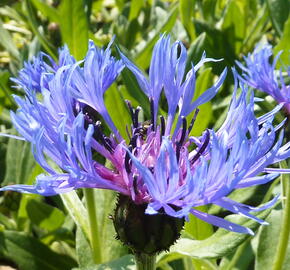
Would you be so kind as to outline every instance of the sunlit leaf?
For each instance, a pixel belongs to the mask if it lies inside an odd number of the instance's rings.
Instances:
[[[40,201],[34,200],[29,200],[26,207],[26,210],[31,221],[34,224],[45,230],[49,231],[53,231],[60,227],[63,223],[65,219],[63,212],[58,209]]]
[[[257,257],[255,270],[267,270],[274,269],[273,266],[274,261],[277,251],[278,242],[280,235],[281,230],[282,210],[273,210],[266,220],[269,224],[269,226],[265,226],[261,228],[261,232],[259,238],[259,242],[257,252]],[[290,245],[288,245],[285,261],[284,261],[282,270],[286,270],[290,268]]]
[[[280,57],[280,61],[278,61],[277,66],[278,69],[285,66],[289,65],[290,63],[289,53],[290,49],[290,15],[288,19],[285,23],[284,31],[279,43],[275,46],[274,51],[275,56],[278,52],[283,51]]]
[[[90,244],[84,235],[81,229],[80,230],[78,226],[76,232],[76,251],[79,268],[82,269],[95,266],[94,265],[94,262],[92,254],[92,252]]]
[[[86,14],[84,10],[84,4],[83,0],[63,0],[59,8],[60,14],[60,26],[63,43],[68,45],[71,53],[75,58],[79,60],[83,58],[87,50],[88,44],[88,25],[87,18]]]
[[[31,0],[31,1],[36,8],[45,16],[52,22],[59,22],[60,17],[58,12],[57,9],[56,9],[42,1],[36,0]]]
[[[80,199],[75,191],[72,191],[68,193],[61,194],[61,197],[66,208],[68,212],[74,221],[80,228],[84,234],[86,238],[86,239],[90,239],[90,231],[88,222],[88,218],[87,211]]]
[[[223,18],[222,30],[226,33],[226,35],[230,42],[234,47],[236,52],[237,54],[240,50],[242,44],[242,40],[244,39],[246,32],[246,22],[247,22],[246,18],[247,14],[246,15],[247,7],[247,1],[243,1],[239,0],[237,1],[229,1],[229,3],[225,12],[225,14]]]
[[[144,4],[144,1],[136,0],[132,0],[130,4],[130,10],[129,17],[129,21],[131,21],[137,18]]]
[[[30,145],[26,142],[21,141],[10,138],[8,144],[6,159],[6,173],[4,181],[3,180],[2,185],[15,184],[25,184],[29,177],[32,171],[36,164],[31,151]]]
[[[127,124],[128,126],[131,122],[131,118],[129,114],[128,109],[123,99],[119,90],[118,89],[116,84],[113,84],[107,92],[106,91],[105,97],[105,101],[106,107],[115,125],[119,131],[123,138],[127,138],[126,127]]]
[[[138,66],[144,68],[142,69],[146,69],[149,65],[151,57],[151,53],[154,46],[157,41],[162,33],[167,32],[169,32],[174,25],[175,22],[177,17],[178,12],[178,8],[174,7],[168,16],[165,22],[156,30],[156,34],[146,42],[146,44],[143,49],[138,54],[135,58],[135,62]]]
[[[37,37],[39,41],[41,44],[50,55],[55,59],[56,59],[56,57],[54,51],[55,49],[51,43],[40,31],[38,22],[36,18],[35,12],[29,0],[24,0],[24,4],[27,14],[27,18],[30,26],[33,32]]]
[[[207,128],[212,116],[212,106],[210,102],[208,102],[198,107],[199,108],[199,112],[190,135],[197,136],[201,135],[203,131]],[[209,88],[212,86],[213,79],[213,75],[211,72],[212,68],[207,68],[199,75],[196,81],[196,87],[194,99],[196,99],[204,92]],[[193,116],[194,112],[187,117],[188,123],[190,123],[191,119]]]
[[[114,213],[116,197],[117,196],[115,192],[108,190],[94,190],[96,202],[97,205],[102,205],[102,207],[97,207],[97,216],[98,230],[101,247],[100,247],[102,255],[102,261],[110,261],[119,257],[127,253],[127,249],[120,241],[116,240],[116,235],[112,220],[111,221],[110,216]]]
[[[192,40],[194,40],[196,35],[194,25],[192,20],[194,12],[195,0],[183,0],[179,1],[179,8],[181,20],[191,39]]]
[[[11,55],[13,57],[17,59],[20,57],[19,52],[12,39],[12,37],[9,32],[5,29],[4,29],[2,20],[0,18],[0,43]]]
[[[251,236],[247,234],[241,234],[232,232],[222,229],[218,229],[212,236],[202,241],[194,240],[183,238],[178,241],[171,249],[171,254],[167,256],[172,256],[177,257],[181,255],[189,256],[195,258],[219,258],[233,252],[240,244]],[[234,222],[251,229],[255,230],[260,226],[257,222],[235,215],[227,216],[227,220]],[[266,210],[261,213],[257,216],[263,220],[270,212],[270,210]]]

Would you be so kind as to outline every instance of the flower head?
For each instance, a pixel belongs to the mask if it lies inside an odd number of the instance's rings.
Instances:
[[[278,53],[271,64],[270,60],[272,56],[272,47],[269,45],[265,45],[263,48],[261,45],[256,47],[253,53],[244,58],[246,66],[243,66],[240,62],[236,61],[237,65],[241,68],[244,73],[240,79],[247,83],[252,87],[262,91],[270,95],[279,103],[283,104],[288,113],[290,112],[290,85],[286,84],[284,79],[282,69],[276,71],[276,65],[282,52]],[[290,76],[290,69],[285,71],[288,77]]]
[[[20,70],[19,74],[19,78],[13,78],[12,81],[13,81],[26,91],[33,91],[40,92],[42,88],[48,88],[48,82],[53,76],[50,75],[57,73],[56,72],[59,68],[66,65],[71,65],[75,63],[75,60],[70,54],[67,46],[65,46],[59,50],[59,58],[57,63],[48,55],[42,52],[35,57],[31,60],[33,61],[24,63],[24,68]]]
[[[273,205],[277,198],[260,208],[254,208],[231,200],[227,196],[232,190],[265,183],[275,178],[279,172],[266,167],[290,156],[290,144],[282,145],[283,133],[277,139],[276,132],[281,126],[274,127],[272,123],[275,110],[259,118],[255,117],[253,109],[255,99],[245,86],[241,85],[241,94],[237,96],[237,83],[226,120],[218,131],[208,129],[199,137],[189,136],[195,117],[189,122],[187,116],[202,104],[213,98],[222,84],[226,76],[225,69],[214,85],[193,101],[196,73],[205,62],[216,61],[203,55],[201,60],[186,73],[187,51],[181,42],[176,42],[171,46],[169,36],[162,36],[155,46],[149,72],[149,78],[121,53],[121,61],[111,56],[110,46],[104,50],[96,48],[90,41],[88,53],[82,62],[77,62],[70,56],[55,68],[44,63],[41,55],[35,60],[37,64],[27,65],[20,74],[32,74],[45,79],[32,81],[37,86],[33,86],[29,76],[22,76],[19,84],[26,92],[25,98],[14,96],[19,108],[16,113],[11,113],[12,120],[19,133],[32,144],[32,149],[35,159],[49,173],[38,175],[35,186],[19,185],[10,186],[0,189],[34,193],[49,196],[79,188],[100,188],[114,190],[128,197],[137,205],[146,204],[146,214],[153,215],[161,212],[176,218],[187,218],[190,213],[214,225],[233,231],[243,233],[253,233],[249,229],[209,214],[198,211],[194,207],[213,203],[233,212],[246,216],[263,224],[263,221],[250,214],[251,211],[258,211]],[[128,102],[132,123],[128,131],[130,138],[128,145],[115,126],[104,104],[104,94],[108,88],[116,79],[125,65],[135,75],[140,87],[149,98],[151,107],[151,117],[147,125],[139,121],[140,107],[135,108]],[[168,116],[157,117],[159,100],[163,90],[168,104]],[[105,157],[112,164],[113,168],[108,168],[93,157],[95,152]],[[106,135],[102,129],[105,121],[112,133]],[[48,158],[56,163],[59,171],[49,165]],[[42,98],[36,97],[36,90],[41,93]]]

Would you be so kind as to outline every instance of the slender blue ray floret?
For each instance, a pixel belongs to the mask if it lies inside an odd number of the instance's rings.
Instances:
[[[281,106],[258,118],[254,114],[254,95],[243,82],[238,82],[236,71],[233,71],[235,79],[235,88],[227,116],[223,124],[219,130],[206,129],[200,137],[189,136],[200,105],[212,99],[221,87],[227,73],[226,68],[215,83],[198,98],[194,99],[196,73],[206,61],[219,61],[203,55],[200,61],[186,72],[187,51],[180,41],[171,44],[169,36],[161,36],[154,49],[148,77],[125,56],[121,52],[121,60],[117,60],[111,55],[110,44],[105,50],[96,48],[91,41],[84,61],[76,62],[65,47],[60,52],[60,61],[56,63],[41,53],[32,63],[28,63],[20,73],[20,78],[14,80],[26,93],[24,98],[14,96],[19,108],[16,112],[11,112],[11,117],[15,127],[25,140],[31,143],[34,157],[47,173],[39,175],[34,186],[18,185],[3,187],[1,191],[10,190],[40,194],[48,196],[70,191],[79,188],[98,188],[114,190],[128,197],[136,205],[146,204],[145,213],[149,215],[164,213],[171,217],[186,218],[191,214],[209,223],[235,232],[252,234],[251,230],[218,217],[201,212],[194,208],[201,205],[214,204],[263,224],[266,223],[250,213],[265,209],[275,204],[277,197],[260,208],[256,208],[233,201],[227,197],[233,190],[266,183],[277,177],[282,170],[268,167],[290,156],[290,142],[282,146],[283,132],[277,133],[283,124],[276,126],[272,125],[274,116]],[[133,124],[128,128],[129,144],[122,138],[108,112],[104,102],[104,94],[125,66],[134,74],[141,89],[147,96],[150,102],[151,119],[147,128],[139,119],[140,107],[135,108],[127,101]],[[168,104],[168,115],[158,115],[159,100],[163,91]],[[108,159],[114,168],[109,168],[95,159],[95,152]],[[189,123],[187,117],[195,110],[194,118]],[[110,134],[104,132],[104,124],[111,130]],[[57,166],[50,167],[52,160]]]
[[[42,52],[41,52],[35,57],[31,60],[33,61],[24,63],[24,68],[20,70],[18,78],[12,78],[12,82],[13,81],[21,88],[26,89],[26,91],[33,91],[40,92],[42,87],[48,87],[48,82],[53,76],[60,67],[67,65],[72,65],[75,63],[75,59],[71,56],[67,46],[65,46],[59,50],[59,58],[57,63],[48,55]]]
[[[252,87],[262,91],[270,95],[279,103],[283,104],[289,114],[290,108],[290,88],[289,84],[286,84],[284,77],[290,77],[290,67],[286,68],[284,76],[282,68],[279,70],[276,69],[276,65],[282,52],[278,53],[273,60],[271,64],[272,52],[272,48],[269,44],[262,47],[261,45],[256,47],[253,53],[244,58],[245,62],[245,67],[241,62],[236,61],[237,65],[242,69],[244,75],[239,78],[248,84]]]

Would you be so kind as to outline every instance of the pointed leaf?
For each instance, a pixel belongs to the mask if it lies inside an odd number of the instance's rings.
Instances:
[[[68,212],[74,221],[80,228],[84,234],[86,238],[86,239],[90,239],[90,231],[88,223],[88,216],[87,211],[80,199],[75,191],[70,191],[72,192],[62,194],[60,195],[65,206]]]
[[[118,258],[123,255],[127,253],[127,249],[121,242],[116,240],[116,235],[112,220],[110,219],[110,215],[113,215],[115,207],[116,196],[117,196],[115,192],[108,190],[103,190],[95,189],[94,192],[95,193],[96,205],[101,205],[102,207],[97,207],[97,216],[99,239],[102,244],[101,248],[102,256],[102,261],[110,261]]]
[[[51,250],[45,245],[35,238],[28,236],[23,233],[18,232],[14,231],[5,231],[0,233],[0,255],[4,257],[13,261],[22,270],[35,270],[39,269],[48,270],[57,270],[61,269],[65,270],[69,270],[76,266],[76,263],[69,257],[65,255],[61,255],[56,253]]]
[[[280,40],[274,49],[274,55],[276,55],[281,51],[283,51],[280,57],[280,61],[277,62],[277,64],[276,68],[279,69],[282,67],[289,65],[290,65],[289,53],[290,49],[290,15],[288,19],[285,23],[284,31],[282,36]]]
[[[211,101],[199,106],[199,112],[198,114],[192,130],[190,134],[192,136],[200,136],[205,129],[207,128],[212,116],[212,108]],[[211,68],[207,68],[199,75],[196,81],[196,85],[195,88],[196,90],[195,94],[194,99],[195,100],[203,93],[209,88],[212,86],[213,79],[213,75],[211,71]],[[194,112],[192,112],[187,118],[188,123],[190,123],[191,119],[193,116]]]
[[[135,58],[135,63],[136,63],[138,67],[140,67],[144,69],[148,68],[150,61],[151,57],[151,53],[155,44],[159,38],[162,33],[170,31],[174,25],[177,17],[178,11],[177,6],[172,9],[165,22],[157,30],[155,35],[147,42],[142,51],[138,53],[138,54]]]
[[[247,239],[251,236],[247,234],[242,234],[230,232],[223,229],[218,229],[217,232],[210,237],[202,241],[193,240],[184,238],[180,239],[171,249],[172,253],[167,256],[172,256],[176,258],[181,255],[189,256],[195,258],[219,258],[233,252],[235,248],[236,248]],[[249,220],[240,216],[234,215],[229,215],[226,219],[238,224],[249,228],[255,230],[259,227],[258,223],[252,220]],[[257,215],[259,218],[264,219],[270,212],[270,210],[266,210]]]
[[[182,23],[187,31],[191,40],[194,40],[196,36],[195,30],[193,22],[194,8],[195,4],[195,0],[190,0],[192,1],[186,0],[180,0],[179,3],[179,10]]]
[[[259,238],[256,263],[255,270],[267,270],[274,269],[273,266],[274,261],[277,250],[278,243],[281,230],[282,210],[272,210],[271,214],[270,214],[266,220],[269,222],[269,226],[262,227],[261,232]],[[290,268],[290,245],[288,245],[286,256],[283,266],[281,270],[286,270]]]
[[[36,0],[31,0],[31,1],[36,8],[46,17],[48,18],[50,22],[57,22],[58,24],[60,17],[58,11],[56,9],[42,1]]]
[[[94,262],[92,254],[91,247],[88,241],[84,235],[82,231],[79,227],[77,227],[76,234],[76,253],[79,267],[82,269],[95,266],[94,265]]]
[[[36,164],[36,163],[31,152],[30,145],[26,142],[10,138],[8,144],[7,152],[6,157],[6,173],[5,178],[1,185],[16,184],[23,184],[27,183],[27,181],[32,171]]]
[[[78,60],[82,59],[84,57],[87,50],[88,42],[88,26],[87,17],[84,8],[84,4],[83,0],[63,0],[59,8],[60,14],[60,26],[63,44],[67,44],[73,56]]]
[[[2,20],[0,18],[0,44],[9,52],[11,56],[17,59],[19,59],[20,58],[19,51],[15,45],[14,40],[13,42],[12,37],[9,32],[5,29],[4,29]]]
[[[53,231],[59,228],[63,223],[65,219],[63,212],[58,209],[40,201],[34,200],[33,199],[28,201],[26,208],[26,210],[31,221],[34,224],[45,230],[49,231]]]
[[[289,16],[290,9],[290,5],[288,0],[267,0],[267,3],[270,14],[271,19],[274,27],[277,32],[280,36],[282,36],[284,24]]]
[[[129,114],[128,109],[122,96],[115,83],[114,83],[105,94],[105,101],[106,107],[116,127],[124,139],[127,139],[126,126],[131,124],[131,118]]]

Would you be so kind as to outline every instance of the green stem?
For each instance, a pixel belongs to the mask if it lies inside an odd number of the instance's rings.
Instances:
[[[157,255],[150,255],[142,253],[140,254],[135,254],[135,258],[137,269],[138,270],[155,270],[156,256]]]
[[[89,221],[90,229],[90,237],[92,250],[94,262],[98,264],[102,262],[102,258],[101,253],[99,236],[96,212],[96,207],[94,197],[94,190],[89,188],[85,189],[84,190],[84,194],[86,201],[87,208]]]
[[[286,196],[285,203],[284,202],[285,207],[283,213],[283,217],[281,227],[281,233],[279,239],[277,250],[273,266],[273,270],[281,270],[285,259],[288,244],[290,228],[290,188],[289,177],[287,177],[284,182],[283,185],[285,189]]]
[[[225,269],[228,270],[234,269],[238,261],[241,257],[247,246],[251,239],[252,238],[248,238],[245,242],[240,245],[234,255],[229,263],[226,267]]]

